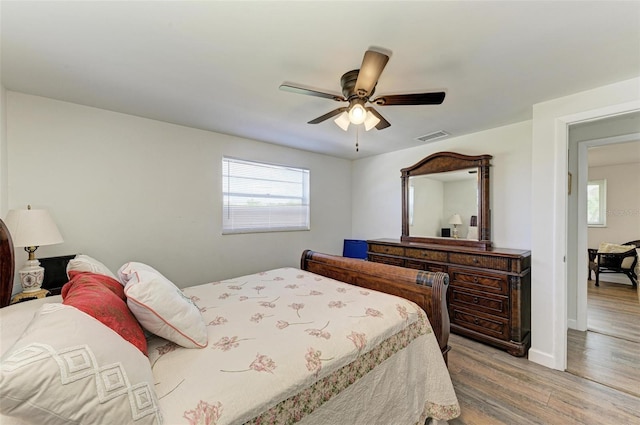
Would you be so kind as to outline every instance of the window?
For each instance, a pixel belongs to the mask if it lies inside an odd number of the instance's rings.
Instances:
[[[602,227],[606,226],[606,180],[601,180],[589,181],[587,187],[587,214],[588,226],[593,227]]]
[[[309,170],[300,168],[288,167],[223,157],[222,163],[223,221],[223,234],[279,231],[310,230]]]

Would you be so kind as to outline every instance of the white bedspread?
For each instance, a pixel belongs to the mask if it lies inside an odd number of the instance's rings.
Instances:
[[[149,354],[156,380],[156,390],[166,424],[205,424],[276,423],[371,424],[423,424],[426,417],[448,420],[459,415],[459,406],[435,337],[423,311],[413,303],[404,299],[353,286],[296,269],[285,268],[224,281],[184,289],[201,310],[209,329],[209,346],[203,349],[185,349],[159,338],[150,340]]]

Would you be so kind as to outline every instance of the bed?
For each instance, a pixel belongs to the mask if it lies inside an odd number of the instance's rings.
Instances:
[[[306,251],[302,255],[300,268],[282,268],[177,290],[185,305],[194,306],[188,314],[173,313],[155,328],[147,322],[149,311],[137,311],[151,302],[143,296],[157,296],[143,285],[148,276],[154,276],[154,289],[160,284],[154,268],[134,262],[122,267],[116,277],[125,282],[127,304],[145,329],[155,330],[145,338],[147,355],[111,328],[56,296],[11,305],[0,310],[2,364],[0,379],[0,423],[75,423],[254,424],[289,423],[316,424],[424,424],[429,417],[442,422],[459,416],[460,410],[445,363],[448,347],[448,319],[445,298],[448,276]],[[74,286],[83,289],[91,285],[77,284],[78,278],[111,282],[111,278],[97,272],[73,273],[65,301],[71,300]],[[9,238],[0,234],[1,267],[13,261]],[[1,293],[10,292],[9,266],[3,268]],[[199,326],[193,325],[192,310],[197,311]]]

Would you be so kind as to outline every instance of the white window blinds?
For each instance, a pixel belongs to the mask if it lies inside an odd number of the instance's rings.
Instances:
[[[309,170],[223,157],[222,163],[223,221],[223,234],[278,231],[310,230]]]

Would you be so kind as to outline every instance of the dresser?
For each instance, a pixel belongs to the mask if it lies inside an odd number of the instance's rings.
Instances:
[[[502,349],[515,356],[525,356],[530,346],[530,310],[531,258],[530,251],[511,249],[492,248],[485,250],[472,247],[463,247],[402,241],[393,239],[367,240],[367,259],[372,261],[421,270],[445,272],[449,274],[448,305],[452,332]]]

